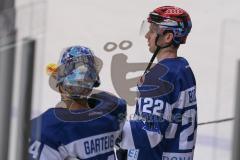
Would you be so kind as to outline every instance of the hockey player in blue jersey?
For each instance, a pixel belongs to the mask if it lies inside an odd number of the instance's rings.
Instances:
[[[125,101],[105,92],[91,94],[93,87],[99,86],[100,82],[98,74],[97,60],[90,49],[82,46],[75,46],[64,49],[56,68],[53,64],[49,68],[52,73],[50,77],[50,86],[60,92],[61,96],[61,102],[55,107],[51,108],[36,118],[32,120],[32,125],[29,149],[29,160],[75,160],[79,159],[90,160],[115,160],[114,147],[116,139],[118,138],[122,128],[126,113],[126,105]]]
[[[190,17],[187,12],[180,8],[172,6],[163,6],[156,9],[149,14],[148,20],[145,24],[149,25],[148,31],[145,36],[148,42],[149,51],[153,53],[152,58],[147,68],[138,85],[139,94],[136,106],[135,119],[126,122],[123,129],[122,140],[120,144],[121,148],[128,149],[128,160],[192,160],[193,156],[196,138],[197,122],[196,84],[194,75],[186,59],[177,55],[178,48],[182,44],[184,44],[192,26]],[[151,66],[156,56],[158,62],[155,66],[151,67]]]

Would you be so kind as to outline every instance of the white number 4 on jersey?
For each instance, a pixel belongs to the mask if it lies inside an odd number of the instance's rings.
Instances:
[[[30,155],[31,153],[34,160],[35,159],[38,157],[39,151],[41,144],[39,141],[34,141],[31,146],[30,146],[28,151]]]

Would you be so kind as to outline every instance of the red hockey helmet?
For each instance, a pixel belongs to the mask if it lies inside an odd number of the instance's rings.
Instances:
[[[184,44],[186,41],[186,39],[192,27],[192,23],[189,15],[186,11],[180,8],[173,6],[163,6],[157,8],[149,14],[148,21],[149,23],[153,23],[159,26],[158,27],[157,33],[159,34],[163,34],[167,31],[173,32],[174,36],[173,40],[175,44]]]

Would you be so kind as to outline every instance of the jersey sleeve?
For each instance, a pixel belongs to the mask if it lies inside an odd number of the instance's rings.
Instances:
[[[62,159],[59,150],[58,152],[58,148],[51,140],[51,138],[48,138],[45,136],[48,131],[48,129],[43,128],[43,116],[40,116],[32,120],[31,121],[31,135],[29,139],[29,141],[28,156],[29,160],[50,160],[48,159],[55,160],[60,160]]]
[[[28,150],[28,154],[29,160],[49,160],[47,159],[55,160],[60,160],[62,159],[58,150],[51,147],[47,144],[40,140],[36,140],[35,138],[31,137]]]
[[[145,117],[138,117],[137,119],[133,120],[126,121],[123,128],[122,139],[121,144],[120,142],[120,147],[124,149],[136,149],[149,148],[153,148],[161,142],[167,129],[169,125],[169,120],[162,117],[160,117],[150,114],[145,114]]]
[[[44,144],[39,141],[31,141],[30,144],[28,151],[29,155],[29,160],[49,160],[47,159],[56,160],[61,160],[61,157],[58,151],[52,148],[46,144]]]

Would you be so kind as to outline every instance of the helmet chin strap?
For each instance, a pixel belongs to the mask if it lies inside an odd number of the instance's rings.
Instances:
[[[155,44],[157,47],[152,57],[151,58],[151,59],[146,69],[145,70],[143,75],[145,75],[149,70],[152,65],[153,62],[157,55],[160,50],[168,47],[172,45],[172,41],[171,43],[164,46],[159,46],[157,43],[157,42],[159,38],[159,34],[158,34],[155,40]]]

